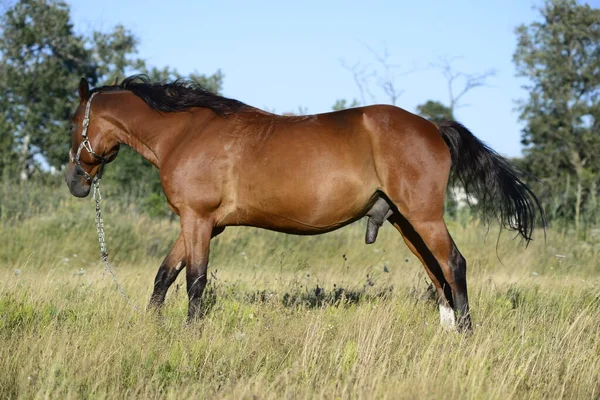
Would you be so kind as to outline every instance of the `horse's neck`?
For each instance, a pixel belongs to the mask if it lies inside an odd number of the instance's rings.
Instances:
[[[97,107],[101,107],[104,115],[104,119],[113,125],[114,129],[113,134],[114,139],[120,144],[125,144],[129,146],[158,168],[160,168],[160,145],[152,134],[152,129],[146,129],[147,126],[153,127],[151,119],[157,118],[143,101],[129,91],[114,91],[112,92],[106,92],[97,98]]]
[[[154,140],[150,140],[149,135],[145,135],[143,131],[135,129],[122,136],[119,141],[129,146],[151,163],[156,167],[160,169],[160,163],[161,159],[160,154],[160,146]]]
[[[118,131],[117,140],[131,147],[155,166],[160,169],[161,162],[182,139],[181,136],[185,130],[184,128],[189,122],[190,113],[159,113],[152,109],[138,97],[128,91],[121,94],[126,96],[118,106],[111,110],[114,114],[117,125],[121,127]],[[212,111],[201,108],[194,112],[194,121],[200,125],[204,117],[210,118]]]
[[[120,94],[126,96],[118,105],[111,110],[115,119],[115,124],[121,129],[117,129],[117,140],[121,143],[128,145],[156,167],[160,169],[162,156],[168,154],[168,140],[164,140],[167,134],[168,126],[166,120],[169,116],[164,116],[156,112],[146,105],[143,101],[133,94],[129,92],[122,92]]]

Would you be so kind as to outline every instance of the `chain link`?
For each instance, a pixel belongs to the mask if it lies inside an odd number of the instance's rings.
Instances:
[[[93,180],[93,197],[95,201],[96,219],[96,227],[100,248],[100,255],[104,265],[104,274],[107,270],[112,278],[120,293],[131,307],[136,311],[139,311],[138,307],[132,302],[125,292],[122,286],[120,285],[114,272],[108,261],[108,253],[105,238],[104,224],[101,212],[101,204],[102,196],[100,190],[100,179],[96,177]]]

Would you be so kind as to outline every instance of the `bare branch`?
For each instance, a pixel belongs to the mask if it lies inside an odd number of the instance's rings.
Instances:
[[[384,46],[383,53],[383,55],[380,54],[367,44],[365,42],[364,45],[367,49],[375,58],[386,70],[394,69],[398,69],[402,67],[401,66],[396,64],[390,64],[388,60],[389,58],[389,52],[386,46]]]
[[[353,65],[349,65],[345,60],[339,60],[344,68],[352,73],[354,81],[357,86],[359,90],[362,104],[367,104],[366,95],[368,95],[372,102],[376,102],[375,97],[372,93],[370,89],[370,80],[377,75],[376,74],[375,71],[368,71],[368,65],[362,65],[359,61]]]
[[[383,68],[384,72],[384,76],[378,76],[378,84],[380,87],[388,97],[393,105],[396,105],[397,100],[405,91],[397,88],[395,80],[396,76],[405,76],[413,73],[419,68],[413,67],[412,69],[399,72],[395,72],[402,67],[397,64],[393,64],[389,62],[389,52],[386,46],[384,46],[382,55],[366,44],[365,45],[366,47],[369,51],[376,59]]]
[[[488,78],[496,75],[496,71],[493,68],[488,70],[483,73],[475,74],[467,74],[455,71],[452,66],[453,62],[461,58],[462,57],[450,57],[447,55],[440,57],[438,62],[433,64],[433,66],[439,68],[447,81],[450,104],[450,108],[453,114],[456,109],[466,105],[461,103],[461,99],[470,91],[478,87],[487,86],[487,80]],[[463,81],[463,86],[459,89],[457,94],[455,91],[457,81]]]
[[[464,78],[465,82],[462,90],[454,97],[453,102],[456,107],[460,107],[460,99],[468,92],[478,87],[487,86],[486,80],[490,77],[495,76],[495,69],[491,69],[481,74],[460,74],[460,76]]]
[[[384,81],[380,81],[380,85],[383,90],[390,99],[390,102],[394,105],[396,105],[396,102],[399,97],[404,93],[404,90],[397,89],[394,85],[394,82],[389,80],[382,80]]]
[[[390,55],[388,49],[384,46],[383,51],[379,52],[375,50],[367,44],[363,43],[367,49],[372,55],[377,62],[378,66],[372,69],[368,64],[362,64],[359,62],[351,66],[341,59],[342,66],[353,74],[354,80],[361,94],[361,100],[363,104],[367,104],[367,95],[372,102],[376,102],[376,98],[370,90],[374,81],[376,86],[380,88],[389,100],[389,102],[395,105],[400,97],[405,91],[399,88],[395,81],[398,76],[405,76],[414,72],[418,69],[416,67],[409,70],[401,71],[401,65],[390,63]]]

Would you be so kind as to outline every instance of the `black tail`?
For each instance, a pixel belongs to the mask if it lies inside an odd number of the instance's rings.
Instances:
[[[526,174],[514,166],[508,161],[483,143],[461,124],[453,121],[442,121],[437,124],[443,138],[450,149],[452,161],[452,177],[462,183],[466,193],[476,199],[478,208],[482,211],[485,217],[495,217],[506,228],[517,232],[529,243],[535,226],[537,211],[544,226],[544,214],[538,198],[522,180]]]

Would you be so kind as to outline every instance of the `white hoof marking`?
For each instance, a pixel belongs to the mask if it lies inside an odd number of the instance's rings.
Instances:
[[[456,330],[456,322],[454,310],[450,307],[445,305],[439,304],[440,320],[441,327],[447,330]]]

